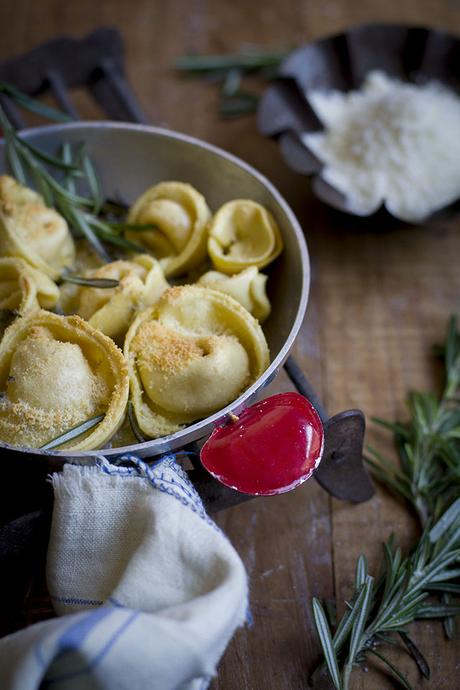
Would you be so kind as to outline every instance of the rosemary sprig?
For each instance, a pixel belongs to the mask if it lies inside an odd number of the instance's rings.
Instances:
[[[437,518],[445,506],[460,494],[460,401],[457,395],[460,382],[460,338],[455,317],[451,317],[445,345],[442,349],[444,364],[444,382],[442,394],[438,399],[433,393],[412,392],[409,398],[409,408],[411,417],[408,423],[393,423],[378,419],[374,420],[380,425],[392,431],[399,458],[399,468],[370,447],[366,459],[376,477],[399,496],[412,504],[423,526],[430,517]]]
[[[319,601],[313,599],[313,611],[315,624],[330,678],[336,690],[349,690],[353,667],[368,661],[369,654],[379,657],[406,688],[412,690],[410,683],[386,656],[381,652],[381,648],[396,643],[396,635],[400,636],[422,675],[429,678],[430,670],[425,658],[408,634],[406,627],[415,620],[433,618],[447,620],[460,611],[460,606],[448,602],[440,603],[429,601],[429,595],[437,588],[458,587],[460,556],[460,498],[445,512],[434,526],[425,528],[418,544],[409,556],[403,558],[400,549],[395,547],[393,538],[383,545],[384,561],[381,575],[375,580],[367,571],[367,563],[362,555],[358,561],[353,595],[345,613],[334,632],[329,626]]]
[[[411,690],[411,684],[381,651],[380,647],[395,643],[395,635],[399,636],[423,677],[430,678],[430,670],[426,659],[407,633],[406,626],[415,620],[437,618],[442,619],[447,638],[454,635],[455,615],[460,614],[460,604],[455,597],[460,595],[460,412],[458,390],[460,383],[460,337],[455,318],[451,317],[445,345],[442,349],[444,361],[444,386],[439,398],[431,393],[412,393],[409,400],[411,418],[408,423],[376,421],[394,433],[399,459],[399,468],[372,448],[367,459],[375,476],[400,497],[410,503],[420,520],[423,530],[420,540],[408,557],[403,558],[401,550],[395,547],[393,538],[383,545],[384,563],[382,571],[375,583],[367,572],[367,565],[363,555],[359,558],[356,570],[355,589],[349,605],[334,633],[316,624],[330,679],[336,690],[348,690],[353,667],[364,662],[369,654],[379,658],[404,687]],[[331,660],[331,646],[335,658]],[[333,670],[336,666],[340,676]]]
[[[98,177],[92,162],[82,146],[78,146],[74,152],[68,142],[63,145],[60,157],[53,156],[38,149],[20,136],[0,105],[0,123],[5,140],[6,159],[13,175],[21,184],[28,184],[31,179],[49,207],[55,207],[67,221],[74,234],[86,237],[97,253],[106,263],[112,260],[105,246],[107,244],[129,251],[143,252],[143,247],[123,238],[122,234],[128,227],[119,222],[113,224],[100,215],[102,212],[118,216],[127,211],[121,203],[104,201]],[[0,82],[0,92],[13,99],[19,106],[49,118],[66,121],[70,119],[66,115],[30,98],[10,85]],[[76,184],[78,180],[86,185],[86,195],[79,193]],[[58,171],[62,177],[61,182],[55,178],[51,171]]]
[[[254,113],[257,109],[259,98],[258,94],[241,88],[243,77],[249,75],[255,75],[265,80],[274,78],[280,64],[289,54],[290,50],[261,50],[253,47],[234,54],[212,55],[190,55],[179,57],[176,61],[176,69],[186,75],[204,77],[208,80],[221,85],[218,111],[223,117],[232,118]]]

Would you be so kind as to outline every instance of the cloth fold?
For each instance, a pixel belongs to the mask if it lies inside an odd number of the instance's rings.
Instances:
[[[215,673],[216,665],[236,628],[244,622],[247,608],[247,579],[243,564],[231,544],[205,512],[200,498],[187,476],[171,457],[165,458],[152,468],[135,457],[131,467],[115,467],[100,456],[94,466],[65,465],[63,472],[52,476],[55,498],[47,565],[47,580],[54,607],[60,617],[36,624],[0,640],[0,689],[5,690],[35,690],[41,687],[71,690],[203,690]]]

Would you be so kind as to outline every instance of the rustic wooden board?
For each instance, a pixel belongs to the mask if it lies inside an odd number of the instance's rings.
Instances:
[[[186,52],[232,51],[245,41],[268,46],[290,46],[340,30],[353,23],[378,20],[434,25],[453,31],[460,31],[460,4],[454,0],[386,0],[342,0],[269,2],[177,0],[167,3],[148,0],[81,0],[77,2],[5,0],[0,4],[0,60],[18,54],[59,33],[80,36],[99,25],[118,25],[125,39],[127,74],[151,122],[198,136],[238,154],[265,173],[280,189],[302,221],[312,257],[313,283],[308,314],[294,353],[331,413],[360,406],[368,418],[374,415],[391,418],[404,416],[406,390],[436,385],[436,369],[430,358],[430,347],[442,338],[448,315],[459,308],[460,276],[458,269],[460,218],[436,223],[420,229],[389,222],[370,223],[347,218],[326,208],[311,196],[308,181],[292,174],[282,162],[275,143],[262,140],[256,129],[254,117],[223,123],[216,115],[216,93],[213,87],[191,80],[178,80],[172,68],[175,57]],[[404,508],[382,491],[367,505],[352,506],[331,500],[313,480],[289,495],[251,501],[219,515],[218,520],[243,557],[251,580],[251,605],[255,626],[238,631],[223,660],[212,690],[295,690],[307,687],[307,677],[320,656],[312,625],[310,596],[346,598],[350,590],[355,559],[364,550],[373,568],[379,557],[380,544],[394,529],[408,546],[417,530]],[[450,690],[457,687],[458,640],[446,645],[438,625],[418,625],[415,636],[433,668],[429,687]],[[353,675],[353,689],[380,690],[396,687],[393,681],[371,670]],[[392,453],[388,437],[370,424],[366,440],[388,453]],[[75,99],[83,117],[97,118],[100,114],[83,92]],[[426,687],[403,652],[399,661],[417,688]],[[284,374],[272,390],[291,389]]]

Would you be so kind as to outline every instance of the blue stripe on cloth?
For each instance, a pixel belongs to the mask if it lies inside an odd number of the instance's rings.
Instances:
[[[109,597],[107,601],[112,604],[116,607],[121,608],[125,608],[125,605],[123,604],[114,597],[112,596],[113,597]]]
[[[34,650],[35,656],[40,666],[47,667],[56,659],[63,656],[66,652],[77,651],[80,644],[89,632],[102,620],[112,613],[114,609],[108,608],[102,608],[91,612],[83,618],[80,614],[78,621],[72,625],[68,627],[65,624],[62,626],[63,632],[57,640],[53,650],[45,655],[42,645],[43,640],[41,638],[34,646]]]
[[[94,606],[102,606],[104,602],[99,600],[95,600],[78,598],[71,598],[59,597],[51,595],[50,594],[50,598],[55,601],[69,605]]]
[[[83,668],[57,676],[49,678],[45,678],[43,682],[44,687],[45,687],[53,683],[69,680],[94,670],[100,662],[107,654],[118,639],[122,635],[139,614],[138,610],[130,613],[129,617],[123,621],[121,625],[115,631],[104,646],[100,650],[91,662]],[[109,609],[112,611],[115,609]]]
[[[59,658],[60,656],[69,651],[77,651],[86,637],[94,628],[101,621],[114,612],[112,608],[101,607],[85,616],[69,627],[67,627],[57,642],[57,652],[55,659]]]

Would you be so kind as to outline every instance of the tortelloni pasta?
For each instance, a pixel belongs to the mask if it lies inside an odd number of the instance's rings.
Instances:
[[[167,277],[183,274],[201,263],[206,258],[207,224],[211,214],[203,196],[189,184],[178,182],[163,182],[146,190],[132,207],[128,215],[127,222],[133,225],[155,225],[153,229],[140,232],[134,231],[125,232],[127,238],[143,246],[159,260]]]
[[[237,199],[223,205],[212,218],[209,224],[208,252],[215,267],[220,271],[227,274],[237,273],[246,268],[252,266],[263,268],[273,261],[281,252],[283,247],[280,230],[272,215],[261,205],[251,200]]]
[[[74,297],[76,305],[75,312],[88,321],[91,325],[112,338],[118,343],[122,344],[127,330],[136,312],[141,311],[156,303],[162,294],[169,286],[158,261],[149,255],[139,255],[128,261],[119,260],[105,265],[86,274],[87,279],[112,279],[120,281],[118,286],[113,288],[80,287]]]
[[[9,176],[3,174],[0,178],[0,255],[23,258],[32,266],[40,270],[52,278],[57,279],[64,268],[73,264],[75,256],[75,250],[74,243],[65,219],[53,209],[46,206],[41,196],[32,190],[22,185]]]
[[[109,440],[123,422],[128,398],[129,382],[126,363],[121,352],[112,340],[93,328],[78,316],[65,317],[40,309],[16,320],[6,331],[0,344],[0,440],[15,446],[40,447],[86,421],[102,416],[95,426],[59,448],[69,450],[90,450],[99,448]]]
[[[41,308],[50,309],[55,306],[59,298],[59,290],[56,284],[47,276],[38,270],[32,267],[20,258],[6,257],[8,258],[0,258],[0,309],[16,311],[20,315]]]
[[[184,425],[217,411],[232,401],[258,378],[269,365],[269,353],[264,334],[257,320],[229,295],[201,286],[187,285],[168,289],[154,307],[145,311],[134,320],[126,336],[124,352],[128,363],[131,387],[131,398],[138,425],[146,436],[154,438],[179,431]]]
[[[271,309],[270,303],[266,294],[266,288],[267,276],[260,273],[256,267],[253,266],[244,270],[240,273],[230,276],[217,271],[209,271],[200,277],[198,284],[211,288],[230,295],[246,308],[255,318],[262,322],[269,316]]]

